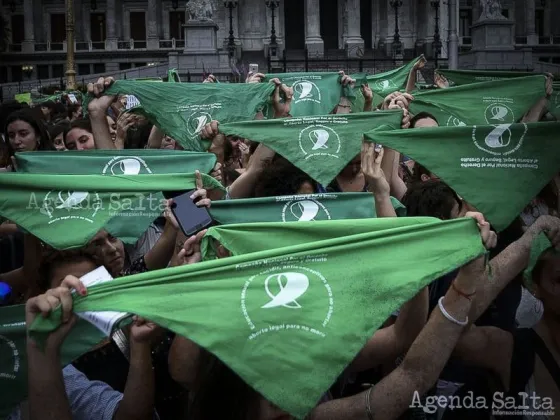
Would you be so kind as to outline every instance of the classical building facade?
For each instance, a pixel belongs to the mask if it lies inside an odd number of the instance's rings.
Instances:
[[[395,53],[394,46],[396,27],[404,58],[421,53],[433,58],[437,23],[441,44],[438,57],[446,59],[450,13],[456,13],[460,51],[469,51],[471,43],[471,27],[481,13],[479,0],[434,1],[428,0],[404,0],[397,2],[390,0],[282,0],[275,2],[260,0],[238,0],[230,11],[222,1],[207,0],[212,6],[211,18],[216,29],[215,53],[227,56],[231,48],[230,31],[234,32],[235,56],[242,62],[266,62],[273,26],[278,46],[276,56],[302,57],[306,50],[310,57],[337,56],[391,58]],[[191,17],[183,0],[74,0],[76,67],[78,78],[95,73],[107,73],[166,62],[174,64],[186,53],[188,32],[185,27]],[[8,49],[0,55],[0,83],[34,79],[41,80],[64,77],[66,58],[65,0],[0,0],[0,11],[11,30]],[[552,20],[560,15],[560,0],[502,0],[503,15],[515,23],[515,49],[531,48],[534,59],[560,65],[560,26]],[[273,21],[271,3],[278,3]],[[192,69],[204,66],[204,56]],[[449,3],[458,5],[450,11]]]

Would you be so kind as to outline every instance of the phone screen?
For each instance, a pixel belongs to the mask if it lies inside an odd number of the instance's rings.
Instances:
[[[205,207],[197,207],[196,205],[190,197],[196,190],[192,190],[187,192],[180,191],[178,192],[164,192],[164,197],[168,199],[173,199],[173,204],[171,209],[176,219],[184,234],[188,237],[193,235],[210,226],[214,221]]]

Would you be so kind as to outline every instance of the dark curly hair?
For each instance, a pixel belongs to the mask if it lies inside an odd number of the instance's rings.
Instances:
[[[308,175],[296,167],[283,157],[276,155],[272,162],[267,165],[261,175],[255,187],[254,194],[255,197],[268,197],[288,195],[295,195],[302,185],[307,182],[313,186],[315,192],[317,189],[317,183]]]
[[[462,201],[453,189],[443,182],[439,180],[431,180],[424,182],[414,183],[408,189],[402,201],[407,210],[407,216],[414,217],[435,217],[443,220],[447,220],[451,219],[451,213],[454,206],[458,204],[460,210],[462,207]]]
[[[39,137],[39,141],[35,150],[53,150],[55,149],[52,143],[46,128],[41,120],[37,117],[35,109],[29,108],[24,108],[10,114],[5,121],[4,132],[8,153],[10,157],[14,155],[14,152],[9,141],[8,130],[8,126],[15,121],[23,121],[29,124],[33,129],[37,137]]]

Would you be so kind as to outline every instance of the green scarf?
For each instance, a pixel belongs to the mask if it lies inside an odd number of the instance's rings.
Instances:
[[[530,254],[529,263],[527,267],[524,272],[524,276],[526,283],[530,285],[533,283],[532,276],[533,271],[540,257],[543,253],[549,249],[553,248],[550,241],[544,232],[541,232],[534,240],[532,244]]]
[[[388,129],[395,129],[400,128],[403,113],[399,110],[337,115],[241,122],[220,125],[220,131],[226,135],[238,136],[257,142],[262,143],[287,159],[315,180],[323,185],[328,185],[350,161],[360,153],[363,133],[377,127],[384,126]]]
[[[419,56],[407,64],[393,70],[366,76],[369,86],[376,95],[383,98],[392,93],[405,88],[407,83],[410,72],[416,63],[420,60]]]
[[[294,117],[312,116],[328,114],[332,112],[338,104],[342,95],[343,89],[340,83],[340,76],[338,73],[318,72],[308,72],[304,73],[289,73],[267,74],[263,82],[269,82],[273,79],[277,78],[286,85],[293,88],[294,92],[294,96],[292,101],[290,114]],[[273,118],[273,111],[271,105],[263,110],[264,115],[268,118]]]
[[[6,173],[0,175],[0,215],[9,219],[56,249],[65,249],[83,246],[114,217],[128,214],[136,220],[137,214],[154,219],[161,215],[164,206],[149,193],[164,191],[186,191],[195,188],[195,174],[166,174],[106,176],[102,175],[46,175]],[[222,188],[221,184],[207,175],[202,174],[206,188]]]
[[[180,83],[181,81],[179,74],[177,70],[178,69],[171,69],[169,70],[168,71],[168,82],[173,83]]]
[[[136,111],[145,115],[167,135],[179,142],[186,150],[199,151],[206,151],[208,147],[207,143],[201,141],[199,134],[204,125],[213,120],[217,120],[223,123],[253,119],[258,111],[268,102],[274,89],[274,85],[259,83],[253,84],[175,83],[158,83],[118,80],[104,94],[111,95],[133,94],[140,102],[143,108]]]
[[[18,103],[22,103],[31,104],[32,102],[31,93],[23,93],[21,94],[16,94],[14,97],[14,98]]]
[[[560,169],[560,145],[557,139],[560,123],[536,123],[534,124],[503,124],[495,126],[441,127],[403,130],[396,132],[373,131],[365,134],[367,139],[396,150],[416,161],[438,176],[466,200],[486,216],[496,230],[500,231],[507,227],[524,208],[553,177]]]
[[[458,86],[476,83],[511,79],[521,77],[533,76],[536,74],[532,72],[497,71],[471,70],[459,70],[437,69],[436,72],[446,78],[451,85]]]
[[[443,222],[430,218],[387,218],[340,221],[235,225],[210,229],[209,236],[223,239],[235,255],[260,243],[271,249],[180,267],[155,271],[118,279],[90,288],[87,297],[74,297],[75,311],[98,311],[111,310],[137,314],[192,340],[214,354],[238,374],[244,381],[277,406],[298,418],[305,417],[388,316],[433,280],[485,253],[475,222],[471,218]],[[59,325],[60,309],[47,318],[39,317],[31,328],[31,335],[44,343],[45,335]]]
[[[541,97],[545,96],[545,86],[546,78],[541,75],[526,77],[520,77],[515,79],[477,83],[450,88],[425,91],[416,93],[409,109],[414,115],[424,111],[436,116],[440,126],[459,126],[481,124],[506,124],[518,122],[524,115]]]
[[[246,199],[225,200],[213,202],[210,211],[213,219],[221,225],[241,223],[309,221],[376,218],[375,203],[372,193],[345,193],[337,194],[330,193],[324,194],[284,196]],[[405,211],[404,206],[392,197],[394,207],[401,215]]]
[[[25,305],[0,307],[0,388],[2,392],[0,396],[0,418],[5,418],[23,401],[27,398],[28,372],[26,340],[27,334],[25,323]],[[64,366],[68,364],[100,343],[105,337],[98,329],[88,322],[79,319],[77,324],[69,334],[62,347],[61,360]]]
[[[125,175],[129,176],[145,174],[192,173],[196,170],[207,174],[211,172],[216,162],[215,154],[166,150],[136,150],[97,150],[91,151],[43,152],[16,153],[16,159],[19,173],[71,175],[99,175],[118,176]],[[160,203],[163,198],[162,194],[158,192],[133,200],[128,210],[124,210],[110,220],[105,227],[109,233],[127,243],[135,243],[156,217],[155,211],[137,211],[142,207],[142,203]]]

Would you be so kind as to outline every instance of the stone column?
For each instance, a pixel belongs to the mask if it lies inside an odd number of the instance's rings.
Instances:
[[[74,8],[75,26],[75,30],[74,34],[76,42],[80,42],[84,40],[83,28],[82,21],[83,20],[82,13],[82,0],[74,0]]]
[[[34,52],[35,35],[34,26],[34,18],[33,20],[34,13],[33,0],[24,0],[23,4],[24,8],[24,21],[25,19],[24,28],[24,39],[22,47],[22,51],[28,53]]]
[[[449,33],[448,56],[448,61],[449,69],[454,70],[458,68],[458,53],[459,41],[457,31],[458,27],[457,22],[458,24],[457,8],[458,10],[458,0],[449,0]]]
[[[315,56],[315,55],[322,56],[324,55],[324,43],[320,34],[320,5],[319,0],[305,0],[306,35],[305,43],[310,55]]]
[[[117,23],[116,18],[116,9],[115,0],[107,0],[106,7],[106,42],[108,50],[117,50],[118,43],[116,35],[116,27]]]
[[[83,40],[87,42],[91,40],[90,16],[90,8],[88,3],[84,1],[82,3],[82,21],[78,24],[82,27],[83,35]]]
[[[361,36],[360,13],[360,0],[346,0],[346,8],[348,27],[348,34],[346,43],[349,57],[356,57],[359,55],[363,55],[364,49],[364,41]]]
[[[159,43],[158,28],[157,19],[158,11],[157,0],[148,0],[147,15],[148,24],[147,25],[147,48],[153,50],[159,49]]]
[[[544,24],[543,26],[544,36],[547,37],[551,35],[551,19],[553,18],[552,13],[551,2],[550,0],[546,0],[545,2],[544,11]]]

